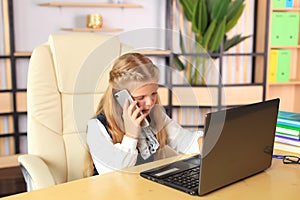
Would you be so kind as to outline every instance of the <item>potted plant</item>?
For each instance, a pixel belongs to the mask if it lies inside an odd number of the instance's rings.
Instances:
[[[237,23],[244,10],[244,0],[178,0],[182,6],[185,17],[191,25],[194,37],[194,39],[207,53],[211,54],[214,59],[219,57],[218,54],[221,50],[226,51],[243,41],[250,36],[243,36],[240,34],[236,35],[231,38],[228,38],[227,34]],[[199,84],[199,68],[195,70],[192,70],[192,66],[190,62],[187,62],[185,66],[183,59],[182,61],[179,57],[175,57],[175,61],[177,68],[181,70],[186,69],[186,77],[190,84]],[[185,53],[186,51],[183,40],[182,34],[180,34],[180,46],[182,53]],[[197,57],[196,60],[196,69],[201,62],[201,58]]]

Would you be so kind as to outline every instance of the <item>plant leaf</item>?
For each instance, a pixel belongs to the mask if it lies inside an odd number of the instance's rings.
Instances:
[[[196,4],[194,6],[192,16],[192,29],[194,32],[199,33],[201,34],[200,30],[201,24],[201,18],[200,20],[201,12],[200,14],[201,10],[201,5],[203,2],[203,0],[197,0]]]
[[[192,22],[192,27],[195,33],[196,32],[200,34],[203,35],[204,32],[207,26],[208,21],[207,16],[207,11],[206,7],[205,0],[198,0],[195,6],[194,6]]]
[[[203,39],[203,47],[206,51],[208,47],[208,44],[216,27],[216,19],[214,19],[210,24],[207,30],[204,34]]]
[[[241,34],[239,34],[234,36],[230,39],[226,39],[224,42],[224,51],[230,50],[229,49],[243,41],[248,38],[252,36],[251,35],[245,36],[241,36]]]
[[[235,17],[242,6],[244,2],[244,0],[233,0],[235,1],[231,1],[228,7],[227,14],[227,23],[233,19],[231,18],[235,18]]]
[[[180,48],[183,54],[184,53],[186,52],[183,38],[182,33],[183,32],[179,31],[179,36],[180,44]]]
[[[224,37],[225,32],[226,18],[227,17],[224,17],[221,23],[217,25],[216,31],[214,32],[210,42],[209,44],[209,48],[210,52],[213,52],[219,49],[221,43]]]
[[[230,2],[230,0],[215,0],[214,3],[211,14],[211,20],[215,19],[216,18],[217,20],[217,24],[221,22],[224,18],[226,16],[228,7]]]
[[[194,6],[197,0],[180,0],[180,2],[183,8],[184,12],[185,15],[188,21],[192,21],[193,11]]]
[[[201,19],[201,24],[200,28],[201,30],[201,34],[204,35],[204,33],[208,25],[208,18],[207,7],[205,3],[205,0],[202,0],[201,9],[200,7],[201,12],[200,21]]]
[[[241,5],[241,7],[236,11],[234,16],[229,20],[227,22],[225,30],[227,32],[233,28],[237,23],[244,10],[245,5]]]
[[[213,8],[214,3],[215,5],[215,0],[206,0],[207,9],[209,20],[211,20],[210,16],[211,18],[211,15]]]
[[[176,68],[180,71],[184,70],[185,69],[185,65],[183,63],[179,58],[178,55],[174,55],[173,59],[174,57],[174,64],[175,68]]]
[[[201,34],[197,33],[195,35],[195,39],[199,46],[200,44],[202,47],[203,43],[203,36]]]

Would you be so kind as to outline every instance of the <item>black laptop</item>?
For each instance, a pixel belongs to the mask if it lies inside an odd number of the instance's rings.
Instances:
[[[266,101],[241,106],[210,113],[206,115],[202,153],[186,159],[173,162],[169,164],[145,171],[140,173],[141,176],[148,179],[194,195],[203,195],[248,177],[263,171],[271,166],[274,140],[279,103],[279,99],[274,99]]]

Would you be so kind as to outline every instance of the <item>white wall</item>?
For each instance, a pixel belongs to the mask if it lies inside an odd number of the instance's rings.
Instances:
[[[32,51],[34,47],[48,40],[48,35],[54,33],[62,33],[67,32],[60,29],[62,28],[85,27],[85,23],[86,15],[94,13],[102,14],[103,18],[103,27],[114,28],[122,28],[124,32],[108,33],[111,34],[120,34],[137,29],[150,28],[165,28],[165,8],[166,0],[124,0],[124,3],[135,3],[143,6],[143,8],[109,8],[97,7],[93,8],[89,7],[49,7],[39,6],[38,4],[42,3],[55,2],[52,0],[14,0],[14,14],[16,46],[16,51]],[[61,0],[58,2],[67,2],[72,3],[72,2],[105,3],[109,3],[113,0],[91,0],[87,1],[83,0]]]

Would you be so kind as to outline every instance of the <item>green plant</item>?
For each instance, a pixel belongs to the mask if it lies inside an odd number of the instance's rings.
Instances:
[[[226,51],[251,36],[243,36],[240,34],[236,35],[231,38],[228,38],[227,34],[237,23],[239,19],[243,12],[245,5],[243,0],[179,0],[183,8],[184,14],[187,20],[192,23],[192,30],[194,33],[195,40],[207,53],[212,54],[217,56],[211,56],[214,58],[218,58],[217,54],[213,53],[219,53],[222,45],[222,50]],[[199,69],[192,72],[192,68],[191,63],[187,62],[186,67],[181,60],[177,57],[175,57],[176,65],[178,69],[186,69],[187,75],[186,73],[187,79],[192,84],[199,84]],[[186,51],[182,37],[182,34],[180,34],[180,46],[183,53],[187,52]],[[197,64],[201,63],[201,59],[198,57]]]

